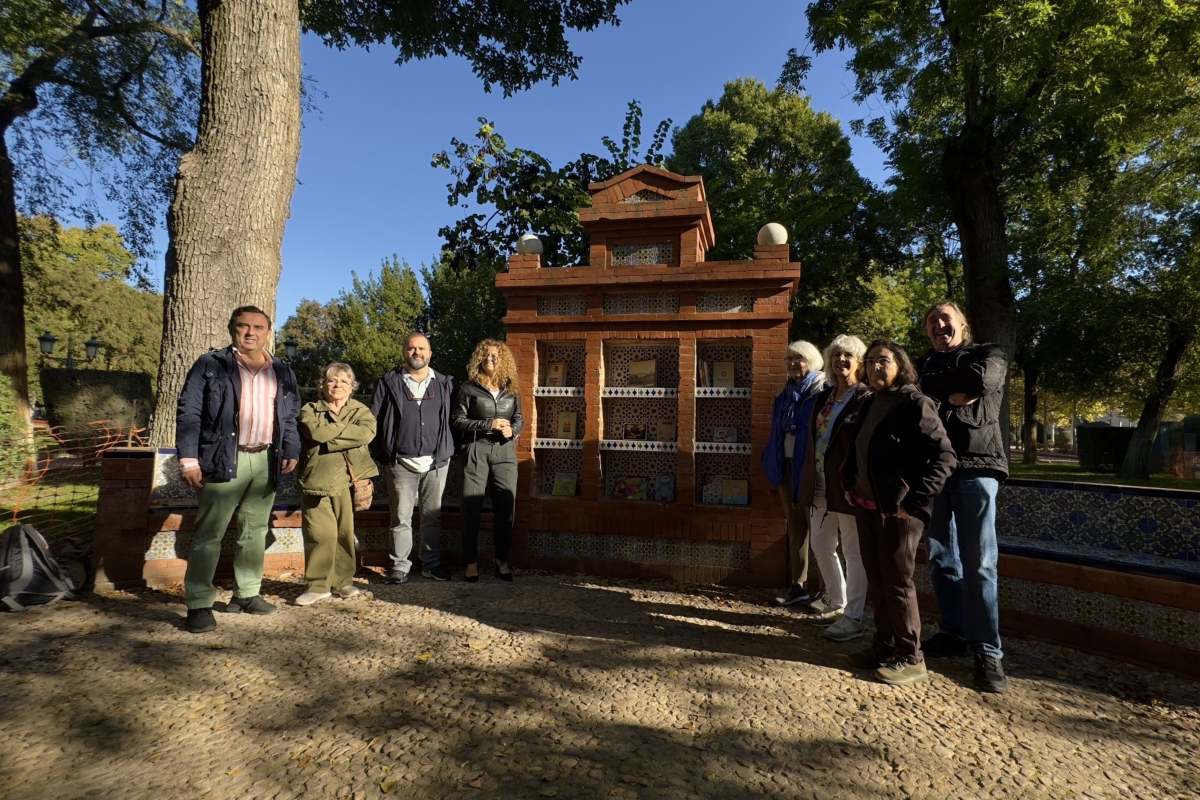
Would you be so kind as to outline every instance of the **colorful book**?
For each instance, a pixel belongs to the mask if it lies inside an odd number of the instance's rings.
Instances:
[[[627,476],[615,478],[613,489],[613,496],[620,499],[637,500],[648,500],[649,482],[646,477]]]
[[[576,439],[577,423],[577,414],[573,411],[559,411],[557,415],[556,437],[562,439]]]
[[[553,362],[547,365],[546,376],[546,386],[553,387],[560,387],[565,385],[565,372],[566,366],[565,362]]]
[[[703,359],[698,362],[697,377],[697,385],[703,387],[711,386],[711,378],[709,362]]]
[[[576,496],[577,490],[577,473],[569,472],[558,472],[555,476],[552,492],[552,496],[559,497],[572,497]]]
[[[702,503],[713,505],[720,504],[722,501],[723,488],[726,477],[717,475],[709,477],[703,484],[701,495]]]
[[[722,484],[721,503],[725,505],[732,505],[743,506],[748,505],[748,481],[743,479],[733,479],[725,478]]]
[[[653,387],[657,385],[656,364],[654,359],[630,362],[628,370],[628,376],[627,385],[630,387]]]
[[[729,388],[735,388],[735,363],[732,361],[718,361],[713,363],[712,368],[712,385],[716,387]]]
[[[654,480],[653,491],[653,499],[662,502],[672,502],[675,498],[675,481],[673,475],[665,474],[656,476]]]
[[[713,443],[737,443],[737,427],[725,427],[719,426],[712,428],[711,434]]]
[[[634,422],[636,423],[626,423],[623,428],[623,439],[640,441],[646,439],[646,424]]]

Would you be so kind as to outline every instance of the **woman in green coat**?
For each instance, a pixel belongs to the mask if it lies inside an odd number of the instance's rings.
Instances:
[[[325,367],[320,391],[321,399],[304,405],[299,413],[298,424],[302,445],[298,483],[302,491],[302,511],[308,590],[296,599],[296,605],[307,606],[336,594],[344,599],[360,592],[352,582],[357,563],[351,481],[377,476],[378,470],[367,449],[376,432],[376,421],[369,408],[350,397],[358,385],[351,366],[335,361]]]

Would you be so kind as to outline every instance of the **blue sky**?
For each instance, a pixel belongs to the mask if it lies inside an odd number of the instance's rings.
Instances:
[[[304,72],[324,95],[316,98],[318,109],[305,117],[296,191],[283,246],[283,269],[277,303],[278,320],[286,319],[302,297],[326,301],[350,284],[351,270],[363,275],[394,253],[415,266],[432,261],[440,248],[436,229],[458,216],[446,203],[447,172],[430,167],[432,153],[447,148],[452,137],[471,138],[480,115],[493,120],[510,145],[530,148],[560,164],[584,151],[601,152],[600,136],[618,137],[628,101],[637,98],[644,110],[644,143],[658,120],[669,116],[677,127],[699,111],[705,100],[718,98],[726,81],[751,76],[773,86],[790,46],[808,53],[804,5],[794,0],[744,0],[735,4],[705,0],[635,0],[620,10],[622,24],[572,36],[573,47],[583,58],[577,81],[541,85],[510,97],[485,93],[465,60],[450,58],[395,65],[390,49],[335,51],[309,36],[303,42]],[[844,121],[874,113],[853,103],[853,79],[840,52],[818,56],[806,85],[815,107]],[[852,137],[854,162],[865,176],[879,183],[886,175],[883,156],[869,140]]]

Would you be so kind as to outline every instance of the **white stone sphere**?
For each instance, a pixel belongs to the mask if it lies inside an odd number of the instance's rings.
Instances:
[[[757,244],[761,246],[780,245],[786,244],[788,240],[788,233],[785,227],[778,223],[772,222],[766,224],[758,231],[757,238]]]
[[[539,238],[535,234],[528,233],[521,236],[517,244],[517,252],[523,254],[530,254],[541,255],[543,251],[543,246]]]

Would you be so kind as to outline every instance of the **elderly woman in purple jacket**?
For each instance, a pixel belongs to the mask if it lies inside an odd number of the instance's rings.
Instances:
[[[789,584],[787,592],[775,599],[778,604],[787,606],[812,602],[819,597],[820,579],[815,570],[809,574],[809,528],[806,517],[806,509],[799,504],[800,470],[794,466],[804,463],[805,448],[811,445],[807,436],[797,436],[797,431],[807,431],[814,408],[815,396],[826,386],[822,357],[819,350],[810,342],[799,340],[789,344],[786,358],[788,381],[774,402],[770,435],[762,456],[762,465],[769,482],[778,490],[787,523]]]

